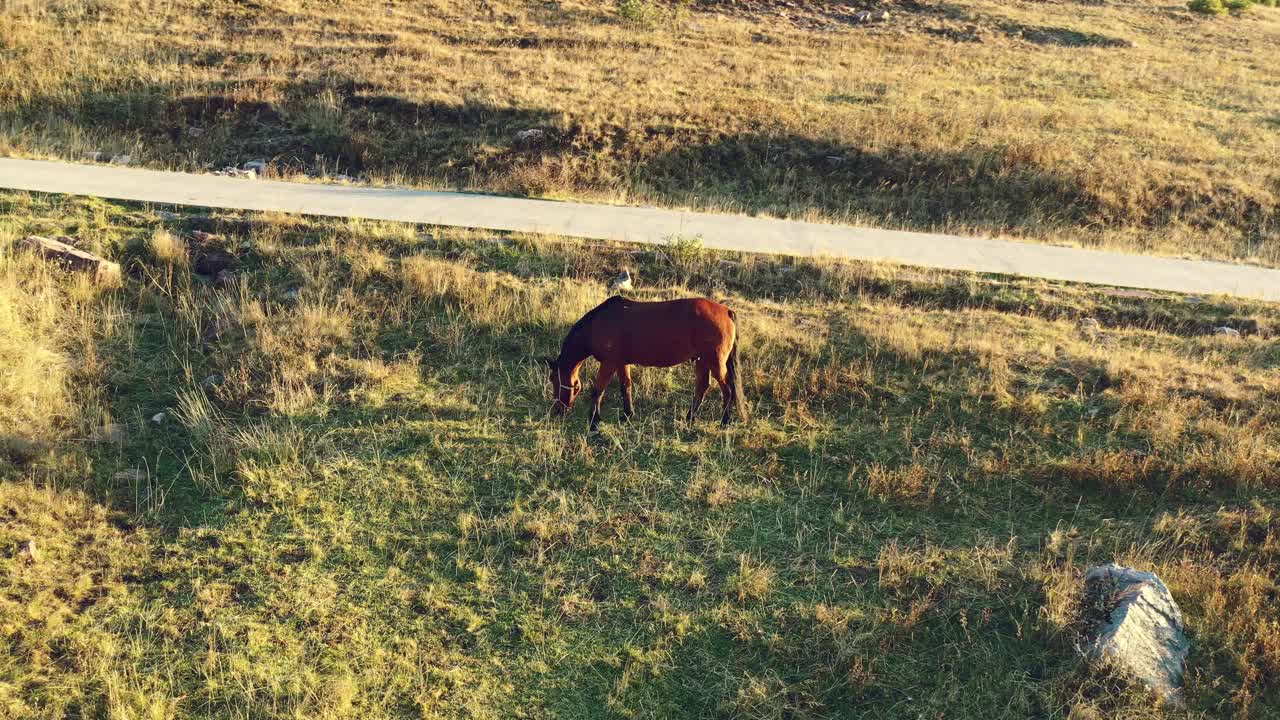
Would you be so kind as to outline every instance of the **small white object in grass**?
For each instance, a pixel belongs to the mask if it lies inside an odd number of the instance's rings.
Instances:
[[[528,144],[540,142],[546,138],[546,131],[536,128],[525,129],[514,134],[516,142]]]
[[[83,153],[83,158],[92,162],[101,162],[104,158],[104,153],[97,151],[90,151]]]
[[[245,170],[251,170],[260,175],[265,173],[267,162],[264,160],[259,159],[245,162],[243,166]]]
[[[19,543],[18,550],[19,555],[28,563],[34,563],[39,561],[39,553],[34,540],[28,539]]]
[[[116,165],[129,165],[131,162],[131,156],[127,154],[118,154],[111,158],[111,164]]]
[[[138,468],[130,468],[113,473],[112,479],[114,482],[122,484],[134,484],[142,482],[146,480],[146,473]]]
[[[1215,328],[1215,335],[1234,337],[1240,337],[1241,333],[1237,330],[1233,328],[1225,326],[1222,326]]]
[[[202,128],[193,126],[188,128],[188,133],[191,137],[196,138],[201,137],[206,131]]]
[[[166,412],[158,412],[150,418],[151,422],[158,425],[163,423],[166,418]]]
[[[214,373],[204,379],[201,383],[201,387],[205,389],[211,389],[220,386],[224,381],[224,377],[219,373]]]
[[[624,268],[621,273],[610,281],[609,286],[610,292],[615,292],[628,291],[633,289],[633,283],[632,278],[628,270]]]

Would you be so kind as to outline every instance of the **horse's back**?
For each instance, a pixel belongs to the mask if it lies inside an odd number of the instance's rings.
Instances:
[[[688,298],[667,301],[649,302],[626,300],[610,303],[603,311],[593,332],[597,354],[616,357],[622,363],[655,366],[675,365],[708,353],[726,353],[734,340],[733,314],[723,305],[704,298]]]

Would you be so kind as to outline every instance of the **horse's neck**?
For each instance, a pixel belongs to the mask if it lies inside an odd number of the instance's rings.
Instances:
[[[588,334],[585,328],[580,328],[566,339],[559,357],[558,364],[562,367],[566,367],[576,371],[578,367],[591,353],[588,340]]]

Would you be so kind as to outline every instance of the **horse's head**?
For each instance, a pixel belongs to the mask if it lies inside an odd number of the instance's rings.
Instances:
[[[577,376],[576,368],[564,367],[557,359],[543,358],[549,369],[549,380],[552,386],[554,400],[552,411],[558,415],[566,415],[572,407],[582,388],[581,382]]]

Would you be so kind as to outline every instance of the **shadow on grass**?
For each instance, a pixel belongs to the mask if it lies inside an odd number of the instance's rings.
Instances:
[[[324,82],[298,82],[280,89],[278,101],[247,100],[241,83],[209,82],[197,88],[131,84],[90,92],[73,99],[42,98],[0,114],[0,124],[54,133],[65,127],[81,127],[87,137],[137,137],[144,143],[143,161],[186,157],[214,167],[267,157],[277,168],[310,171],[323,166],[352,174],[370,172],[517,194],[615,192],[621,186],[673,202],[794,216],[818,209],[838,217],[861,214],[891,217],[899,224],[922,228],[959,224],[999,231],[1075,225],[1107,218],[1110,209],[1077,180],[1016,152],[974,147],[943,152],[903,148],[863,148],[803,135],[762,131],[726,134],[703,128],[657,124],[637,128],[606,124],[585,125],[543,109],[502,107],[481,102],[454,104],[420,101],[386,94],[369,82],[340,77]]]

